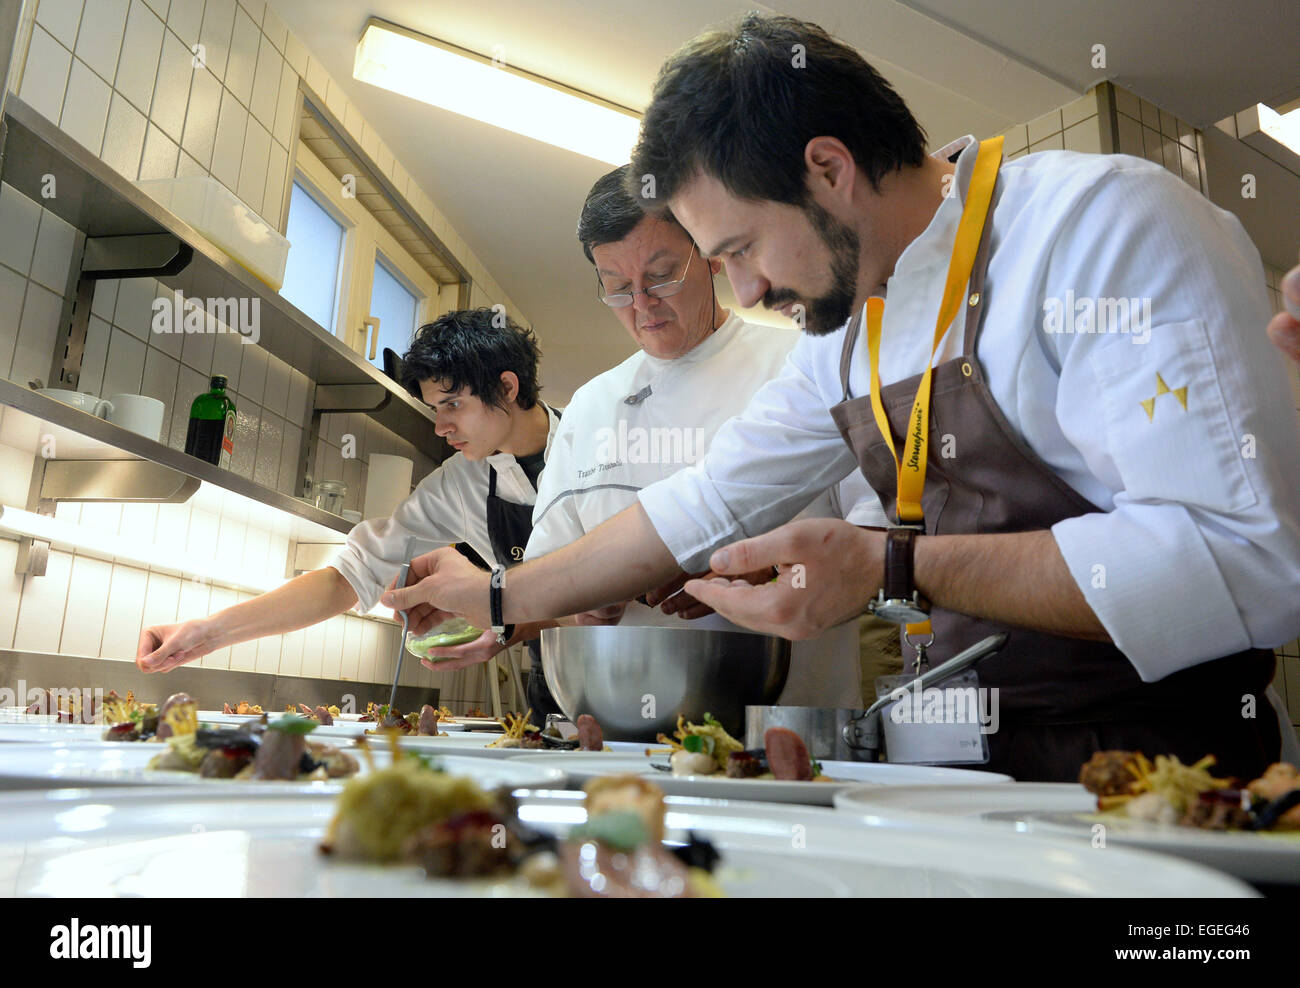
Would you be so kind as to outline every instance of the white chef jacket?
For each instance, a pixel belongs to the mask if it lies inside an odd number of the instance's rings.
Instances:
[[[1108,633],[1146,681],[1249,647],[1275,647],[1300,633],[1300,437],[1281,363],[1262,330],[1270,317],[1259,254],[1236,219],[1160,167],[1130,156],[1046,151],[1001,164],[1002,194],[994,212],[984,317],[977,352],[994,398],[1011,425],[1048,467],[1099,509],[1051,527],[1070,572]],[[841,400],[840,363],[845,327],[832,334],[801,338],[781,376],[759,391],[742,415],[720,430],[705,460],[638,495],[655,527],[684,568],[696,568],[720,545],[779,526],[818,493],[856,467],[827,409]],[[926,230],[904,250],[888,283],[879,372],[886,386],[924,370],[962,204],[955,195],[943,201]],[[1047,318],[1086,299],[1138,299],[1129,316],[1072,323]],[[858,340],[850,381],[853,397],[870,393],[865,333]],[[946,158],[959,149],[958,179],[972,170],[977,146],[969,136],[935,153]],[[935,364],[960,355],[962,312],[935,355]]]
[[[751,396],[781,369],[798,336],[795,331],[748,324],[734,314],[687,354],[669,361],[640,352],[580,387],[566,408],[542,474],[526,559],[538,557],[571,543],[634,502],[639,490],[700,459],[724,421],[742,410]],[[860,707],[857,622],[848,622],[811,641],[793,643],[790,672],[779,702],[794,705]],[[715,614],[692,621],[632,602],[620,623],[625,626],[664,626],[742,630]],[[812,517],[842,517],[836,492],[817,491],[806,513]],[[879,504],[865,481],[850,493]],[[625,400],[648,389],[649,393],[632,405]]]
[[[403,562],[415,556],[459,542],[467,542],[486,562],[496,559],[487,528],[486,500],[489,486],[489,467],[497,471],[497,495],[509,503],[534,505],[538,494],[513,454],[497,453],[475,462],[456,452],[428,475],[388,518],[364,520],[350,531],[345,545],[329,564],[340,572],[358,596],[357,610],[363,613],[374,607]],[[546,405],[549,417],[548,452],[560,420],[555,411]]]

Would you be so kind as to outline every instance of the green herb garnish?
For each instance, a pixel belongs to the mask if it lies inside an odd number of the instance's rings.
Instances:
[[[702,753],[712,756],[715,749],[715,740],[712,736],[691,734],[683,738],[682,745],[685,750],[694,753]]]
[[[430,756],[411,751],[406,755],[417,762],[423,769],[434,772],[441,773],[445,771],[440,760]]]
[[[617,851],[630,852],[649,840],[649,834],[644,821],[639,814],[633,811],[611,811],[589,819],[585,823],[574,828],[569,835],[571,840],[588,840],[597,842]]]
[[[316,721],[296,714],[286,714],[268,725],[268,729],[275,730],[294,735],[306,735],[315,730],[319,725]]]
[[[814,759],[810,759],[812,774],[814,778],[818,776],[822,775],[822,768],[821,763]]]
[[[710,712],[705,712],[703,716],[703,721],[706,725],[719,728],[723,728],[723,726]]]

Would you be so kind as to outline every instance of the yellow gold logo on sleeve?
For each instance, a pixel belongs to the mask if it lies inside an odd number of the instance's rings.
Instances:
[[[1156,400],[1164,394],[1172,394],[1177,400],[1184,411],[1187,409],[1187,386],[1172,389],[1168,387],[1162,376],[1157,372],[1156,377],[1157,390],[1154,396],[1139,402],[1146,413],[1149,421],[1153,420]]]

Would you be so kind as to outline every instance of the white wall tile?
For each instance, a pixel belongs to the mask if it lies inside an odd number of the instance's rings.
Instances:
[[[38,204],[7,184],[0,186],[0,227],[5,234],[0,240],[0,262],[26,276],[30,271],[42,210]]]
[[[111,336],[100,396],[123,393],[140,393],[145,365],[146,347],[139,340],[117,329]]]
[[[358,680],[360,666],[360,654],[363,635],[362,628],[363,621],[359,617],[345,616],[344,621],[344,630],[343,651],[340,672],[340,678],[352,681]]]
[[[59,124],[61,129],[84,147],[96,155],[100,153],[103,143],[111,97],[110,86],[79,59],[74,59]]]
[[[255,460],[253,478],[254,482],[271,490],[277,489],[278,473],[281,457],[284,429],[284,421],[278,416],[264,410],[260,422],[260,432]]]
[[[219,334],[203,332],[185,334],[181,355],[181,362],[206,376],[211,375],[216,338]]]
[[[260,429],[260,408],[239,396],[235,399],[237,412],[236,431],[230,469],[251,482],[256,454],[256,445]]]
[[[285,62],[271,40],[264,33],[260,39],[253,84],[249,105],[250,112],[270,131],[274,125],[281,78]]]
[[[158,573],[148,573],[142,616],[142,628],[173,623],[176,621],[182,580],[175,577]]]
[[[244,141],[248,120],[248,113],[231,92],[227,91],[223,95],[218,127],[211,164],[212,174],[225,186],[232,191],[238,188],[240,165],[243,157]]]
[[[282,638],[279,674],[286,676],[297,676],[301,674],[301,670],[306,634],[305,628],[285,634]],[[0,547],[0,561],[3,561],[3,547]],[[3,625],[0,623],[0,635],[3,635]]]
[[[149,347],[147,352],[141,394],[154,398],[162,402],[164,406],[162,431],[160,437],[160,442],[167,443],[169,439],[169,431],[176,399],[176,388],[179,365],[175,360],[153,347]]]
[[[265,14],[262,24],[262,30],[271,40],[278,50],[285,51],[288,32],[287,26],[270,5],[267,5]]]
[[[71,554],[59,551],[50,551],[48,558],[46,575],[39,577],[26,577],[16,623],[13,648],[20,651],[58,652],[62,629],[64,608],[68,597],[72,558]]]
[[[114,92],[112,96],[101,156],[104,161],[121,174],[133,180],[138,173],[144,145],[147,123],[145,116],[121,95]]]
[[[327,107],[340,123],[345,118],[347,98],[340,84],[331,77],[328,81],[325,95]]]
[[[233,671],[252,672],[257,671],[257,657],[259,645],[258,640],[253,640],[232,645],[230,649],[229,669]]]
[[[281,658],[282,635],[269,635],[257,640],[257,648],[255,662],[255,670],[260,673],[276,674],[279,670]]]
[[[25,506],[28,494],[33,466],[33,456],[23,450],[7,445],[0,445],[0,504],[6,504],[20,508]],[[1,587],[4,580],[0,580]]]
[[[228,381],[227,386],[228,391],[239,392],[242,357],[242,350],[255,348],[241,344],[241,338],[237,333],[215,333],[213,355],[211,364],[212,374],[226,375]]]
[[[324,66],[316,56],[309,55],[308,63],[305,78],[308,89],[320,99],[325,99],[329,83],[329,75]]]
[[[77,37],[78,27],[83,11],[83,0],[41,0],[35,12],[37,24],[43,27],[64,46],[70,49],[74,46]]]
[[[120,529],[122,504],[118,503],[92,503],[83,504],[79,524],[87,528],[112,535],[116,535]]]
[[[159,505],[144,503],[124,503],[122,507],[119,534],[123,537],[140,544],[155,544]]]
[[[268,355],[267,351],[258,346],[241,344],[241,362],[239,376],[239,393],[254,404],[262,404],[266,384]]]
[[[86,6],[82,19],[75,52],[98,76],[109,82],[113,80],[121,49],[129,6],[129,0],[95,0]]]
[[[159,504],[156,533],[155,537],[157,544],[178,547],[186,544],[191,508],[190,504]]]
[[[158,127],[150,123],[147,133],[139,177],[140,181],[175,177],[179,146]]]
[[[250,16],[256,24],[260,25],[263,21],[265,17],[266,5],[265,0],[239,0],[239,4]]]
[[[225,76],[235,12],[235,0],[206,0],[199,42],[205,47],[205,59],[208,70],[220,80]]]
[[[96,316],[92,316],[87,327],[87,339],[83,355],[78,390],[86,391],[93,394],[102,395],[103,379],[110,338],[114,331],[108,323]]]
[[[247,126],[237,193],[242,200],[256,212],[260,213],[265,189],[271,142],[270,132],[256,120],[250,118]]]
[[[170,0],[145,0],[149,7],[161,18],[165,18],[169,8]]]
[[[191,512],[186,543],[186,553],[200,563],[214,559],[217,542],[218,516],[208,512],[196,509]]]
[[[271,144],[264,189],[261,215],[274,228],[279,229],[284,205],[284,197],[288,164],[288,153],[285,147],[278,142],[273,140]]]
[[[74,228],[48,210],[43,211],[31,268],[31,278],[47,288],[61,295],[66,289],[72,261],[76,232]]]
[[[196,70],[193,74],[188,108],[181,145],[190,154],[206,169],[210,164],[216,138],[222,91],[221,83],[210,71]]]
[[[150,115],[150,119],[174,142],[179,144],[182,136],[192,77],[200,71],[193,68],[193,55],[189,48],[168,31],[164,37]]]
[[[362,636],[358,681],[370,683],[376,682],[376,671],[378,658],[377,653],[380,640],[379,626],[375,621],[361,620]]]
[[[144,114],[148,115],[156,80],[164,32],[163,22],[149,8],[143,0],[132,0],[113,87]]]
[[[339,615],[324,622],[325,637],[321,654],[319,671],[312,675],[330,679],[340,679],[344,638],[344,617]],[[307,656],[304,655],[304,675],[308,664]]]
[[[295,497],[298,493],[298,475],[302,430],[292,424],[286,424],[284,438],[281,451],[281,461],[277,476],[277,490]]]
[[[260,30],[244,10],[238,9],[235,13],[231,44],[224,83],[246,108],[249,104],[251,96],[261,35]]]
[[[67,608],[59,650],[67,655],[98,656],[105,623],[112,564],[99,560],[77,555],[73,560],[68,584]]]
[[[1064,150],[1063,135],[1060,131],[1050,135],[1042,140],[1032,144],[1029,149],[1030,153],[1034,153],[1046,150]]]
[[[308,52],[306,47],[294,33],[288,31],[284,53],[287,60],[295,72],[300,76],[305,75],[308,61]]]
[[[1102,153],[1100,125],[1098,117],[1092,117],[1065,130],[1063,136],[1065,150],[1088,153]]]
[[[284,535],[273,533],[270,537],[270,543],[267,550],[265,567],[264,571],[269,580],[284,580],[288,561],[289,539]]]
[[[234,562],[250,574],[261,575],[266,569],[271,536],[269,532],[257,526],[247,526],[240,551]]]
[[[297,97],[299,85],[299,75],[286,61],[283,65],[279,85],[273,130],[273,135],[278,142],[287,147],[293,145],[299,125],[297,117],[298,105]]]
[[[115,325],[143,342],[155,341],[163,334],[151,334],[151,325],[153,314],[152,305],[159,292],[159,284],[154,278],[132,278],[120,280],[112,321]]]
[[[145,571],[123,565],[115,565],[112,569],[107,611],[99,653],[101,657],[120,660],[133,661],[136,657],[141,633],[148,575]]]
[[[204,12],[204,0],[171,0],[167,15],[167,24],[177,34],[187,47],[193,45],[199,40],[200,30]]]
[[[0,537],[0,649],[12,648],[24,578],[13,571],[17,562],[19,543],[15,540]],[[0,448],[0,469],[4,466],[3,452]]]
[[[57,340],[62,303],[63,298],[32,282],[28,282],[10,375],[11,379],[24,384],[35,377],[45,381],[49,378],[55,345]]]
[[[303,649],[299,675],[314,678],[322,677],[323,660],[326,641],[326,627],[328,621],[318,623],[302,630],[303,637]]]

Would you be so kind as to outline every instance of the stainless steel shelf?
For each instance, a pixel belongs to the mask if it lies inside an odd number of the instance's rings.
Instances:
[[[8,128],[1,179],[84,233],[88,238],[167,233],[193,248],[193,260],[178,274],[158,278],[163,284],[198,298],[256,298],[260,300],[260,345],[322,386],[350,386],[336,393],[368,407],[346,409],[361,411],[440,462],[451,452],[436,432],[434,416],[427,407],[317,324],[183,221],[176,217],[18,98],[11,95],[4,109]],[[54,176],[55,194],[48,199],[42,193],[49,188],[47,176]],[[335,410],[318,404],[322,411]]]
[[[35,455],[41,455],[46,436],[52,436],[55,458],[62,460],[109,459],[140,459],[152,462],[288,513],[303,521],[346,535],[353,526],[351,522],[282,493],[265,487],[225,470],[12,382],[0,379],[0,441]],[[295,533],[295,537],[310,539],[311,531],[303,529]]]

